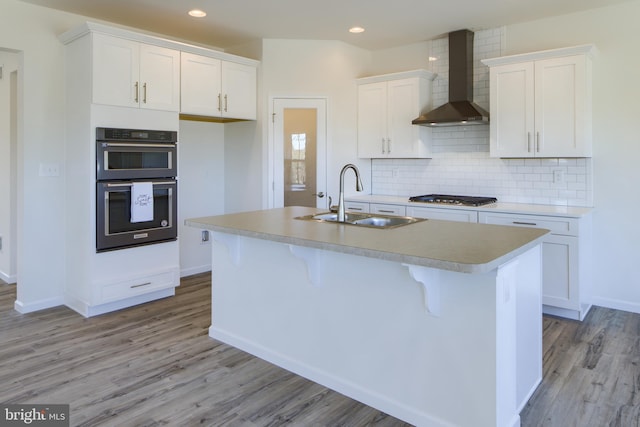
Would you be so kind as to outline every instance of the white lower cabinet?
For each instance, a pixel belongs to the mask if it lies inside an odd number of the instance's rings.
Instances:
[[[97,301],[98,305],[125,299],[164,289],[174,288],[179,281],[179,272],[174,269],[158,274],[134,278],[106,284],[98,286],[99,290]]]
[[[582,320],[589,310],[590,304],[583,303],[585,290],[589,289],[588,282],[591,276],[584,271],[590,263],[588,259],[588,249],[586,245],[587,236],[580,236],[580,231],[589,219],[516,214],[479,212],[479,223],[541,228],[550,229],[550,234],[545,236],[542,244],[543,292],[543,311],[548,314],[558,315],[578,320]]]
[[[463,222],[469,222],[473,223],[478,222],[478,211],[455,209],[449,209],[426,207],[418,207],[408,206],[406,209],[407,216],[430,219]]]
[[[345,201],[345,210],[347,211],[358,212],[368,213],[370,207],[369,203],[363,202],[357,202]]]
[[[369,212],[372,213],[384,215],[405,216],[406,214],[406,210],[405,206],[401,205],[385,204],[376,204],[372,203],[369,208]]]

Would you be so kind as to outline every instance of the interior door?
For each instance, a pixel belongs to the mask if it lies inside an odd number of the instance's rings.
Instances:
[[[319,98],[276,98],[273,102],[273,114],[274,150],[273,195],[274,207],[291,206],[304,206],[322,208],[328,208],[328,200],[326,193],[326,100]]]

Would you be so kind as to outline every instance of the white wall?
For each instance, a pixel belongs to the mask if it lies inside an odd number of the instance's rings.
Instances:
[[[277,97],[325,97],[327,101],[327,144],[328,148],[327,163],[327,194],[337,201],[340,170],[345,163],[356,163],[361,172],[365,191],[370,191],[370,161],[357,158],[356,107],[357,101],[355,79],[363,76],[371,61],[371,53],[337,41],[292,40],[268,39],[263,42],[262,75],[263,91],[261,101],[263,111],[271,112],[270,102]],[[269,136],[268,123],[264,123],[262,131],[265,142]],[[346,186],[346,192],[355,193],[355,186]]]
[[[0,193],[3,197],[0,206],[0,279],[11,284],[16,282],[16,265],[15,260],[16,246],[15,237],[16,205],[16,197],[17,147],[15,134],[17,93],[17,72],[19,60],[18,54],[0,50],[0,177]]]
[[[506,53],[511,54],[594,42],[600,53],[594,63],[593,122],[594,141],[593,154],[594,202],[595,208],[593,222],[594,289],[593,303],[601,305],[640,312],[640,279],[638,273],[640,230],[638,215],[640,211],[640,170],[638,163],[640,156],[640,134],[637,129],[640,88],[638,84],[639,66],[637,20],[640,15],[640,1],[634,1],[610,7],[511,26],[507,26]]]
[[[3,0],[0,16],[0,47],[20,52],[22,60],[20,71],[21,80],[18,86],[18,163],[20,167],[18,178],[17,234],[19,243],[17,257],[18,290],[17,288],[17,308],[29,306],[33,309],[60,304],[63,289],[65,256],[64,251],[65,224],[63,199],[64,193],[64,50],[56,36],[79,21],[79,17],[11,0]],[[60,165],[60,177],[39,177],[39,167],[40,163],[54,163]]]
[[[201,230],[185,226],[183,221],[187,218],[224,214],[225,191],[224,184],[225,175],[224,152],[225,125],[217,123],[186,121],[180,121],[178,149],[178,216],[178,238],[180,250],[180,261],[181,277],[211,270],[211,241],[202,243]]]

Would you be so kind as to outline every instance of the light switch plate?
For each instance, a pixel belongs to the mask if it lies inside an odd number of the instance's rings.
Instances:
[[[60,168],[58,163],[41,163],[39,167],[39,175],[42,177],[55,177],[59,176],[60,172]]]

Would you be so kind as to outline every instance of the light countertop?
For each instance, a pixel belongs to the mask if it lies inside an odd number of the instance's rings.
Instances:
[[[345,200],[357,202],[372,203],[391,204],[418,207],[424,207],[445,209],[458,209],[479,211],[512,213],[534,215],[546,215],[575,218],[580,218],[592,212],[593,208],[570,206],[517,203],[509,203],[499,202],[482,206],[464,206],[432,203],[410,202],[408,197],[380,195],[361,195],[345,196]]]
[[[192,227],[230,234],[274,241],[295,245],[346,253],[397,262],[467,273],[484,273],[494,269],[538,244],[548,230],[535,228],[429,220],[395,228],[379,229],[343,224],[298,220],[294,217],[324,212],[318,209],[301,207],[287,207],[274,209],[188,219],[184,223]]]

